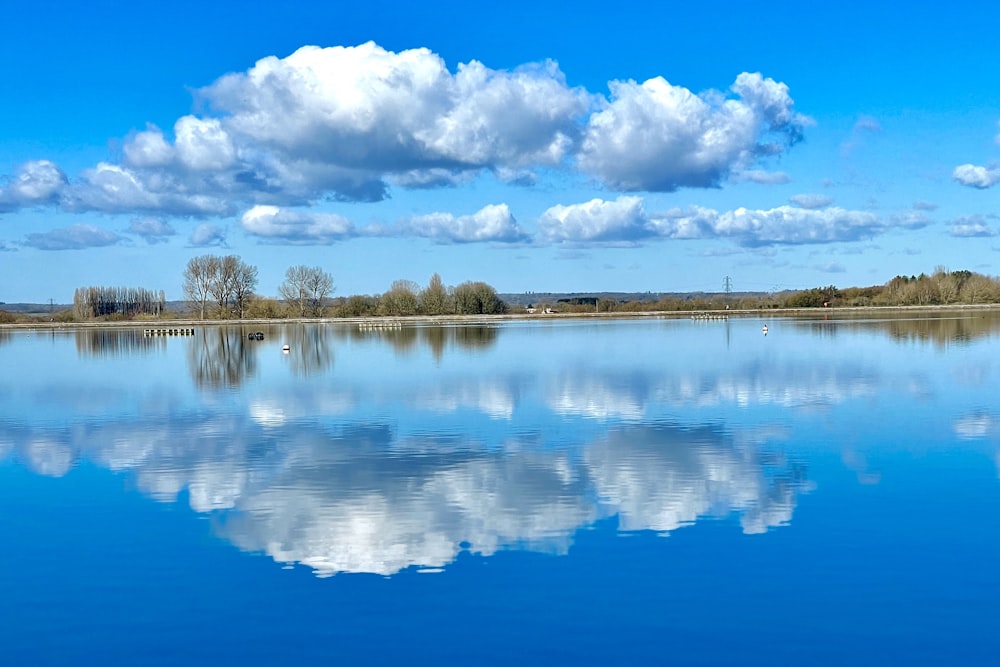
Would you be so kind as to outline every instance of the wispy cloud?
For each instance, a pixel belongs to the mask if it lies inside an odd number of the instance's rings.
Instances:
[[[807,209],[817,209],[824,208],[832,204],[833,200],[831,197],[820,194],[800,194],[789,197],[789,201],[797,206]]]
[[[194,247],[207,247],[226,246],[226,230],[220,226],[209,223],[203,223],[195,227],[189,239],[190,245]]]
[[[77,250],[115,245],[125,240],[122,236],[108,230],[88,224],[77,224],[43,233],[34,233],[28,234],[23,242],[24,246],[31,247],[41,250]]]
[[[878,120],[872,116],[866,115],[860,115],[853,126],[849,138],[842,143],[840,148],[842,157],[846,158],[850,158],[856,150],[864,146],[867,135],[874,135],[882,132],[882,127]]]
[[[790,183],[792,179],[788,174],[782,171],[770,171],[758,169],[750,169],[734,173],[733,180],[740,181],[752,182],[765,185],[778,185]]]
[[[839,273],[846,273],[846,268],[842,264],[834,262],[819,264],[814,267],[817,271],[834,274]]]
[[[176,235],[176,231],[169,223],[157,218],[135,218],[130,223],[126,230],[128,233],[137,235],[141,237],[149,244],[156,244],[168,241],[170,237]]]
[[[950,225],[949,230],[949,234],[954,237],[964,238],[985,237],[989,237],[996,236],[996,230],[988,224],[984,216],[975,215],[956,219]]]

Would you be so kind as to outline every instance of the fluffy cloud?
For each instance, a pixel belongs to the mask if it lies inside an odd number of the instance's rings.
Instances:
[[[544,212],[538,223],[542,237],[553,242],[592,243],[635,243],[657,234],[644,210],[642,198],[634,196],[623,196],[613,201],[594,199],[585,203],[566,206],[557,205]]]
[[[257,205],[242,215],[241,227],[249,234],[269,242],[300,245],[327,245],[356,236],[357,232],[350,221],[337,214],[291,211],[268,205]]]
[[[785,206],[767,210],[752,210],[741,208],[714,216],[710,224],[716,236],[735,238],[741,245],[752,246],[778,244],[792,244],[825,243],[843,241],[853,241],[872,236],[883,231],[886,226],[877,216],[869,212],[847,210],[835,207],[821,210],[811,210]]]
[[[428,238],[441,243],[459,243],[492,242],[512,243],[526,241],[529,237],[517,223],[506,204],[486,206],[472,215],[464,216],[455,216],[449,213],[436,213],[413,217],[403,222],[402,228],[413,235]]]
[[[23,207],[54,203],[58,198],[60,192],[68,183],[66,176],[54,163],[46,160],[28,161],[20,166],[14,176],[5,183],[0,182],[0,212],[16,210]]]
[[[424,48],[392,52],[372,43],[349,47],[303,47],[285,58],[266,57],[244,72],[229,73],[197,92],[199,114],[180,117],[167,132],[151,125],[125,139],[120,164],[100,163],[70,181],[50,161],[29,162],[0,189],[0,212],[38,204],[58,204],[71,211],[188,216],[228,216],[253,205],[302,206],[324,199],[375,201],[388,197],[390,186],[416,188],[460,185],[486,171],[505,184],[535,184],[540,169],[579,170],[623,191],[716,186],[729,177],[771,183],[787,181],[787,175],[756,170],[760,158],[781,153],[799,137],[807,120],[795,112],[786,85],[756,74],[740,73],[727,95],[713,90],[697,94],[657,77],[642,83],[612,81],[610,99],[568,86],[559,66],[550,61],[496,71],[475,60],[449,70],[440,56]]]
[[[612,202],[598,199],[581,204],[551,207],[538,221],[543,239],[559,243],[603,243],[610,244],[635,243],[654,238],[685,239],[729,238],[744,246],[821,243],[858,240],[878,234],[893,226],[921,226],[908,219],[884,220],[869,212],[847,210],[836,207],[816,210],[785,206],[765,210],[737,209],[726,213],[700,207],[693,207],[652,214],[645,212],[641,197],[623,196]]]
[[[109,213],[154,213],[174,215],[226,215],[232,213],[232,202],[226,200],[226,187],[214,187],[211,179],[202,182],[201,191],[186,186],[171,174],[166,172],[152,174],[124,166],[102,162],[95,167],[84,171],[78,180],[64,189],[63,207],[72,211],[99,211]]]
[[[987,167],[968,164],[964,164],[955,168],[952,175],[954,180],[963,185],[980,189],[986,189],[1000,182],[1000,167],[994,166]]]
[[[87,224],[77,224],[66,228],[58,229],[43,233],[36,233],[28,234],[23,245],[42,250],[73,250],[114,245],[125,239],[120,236],[108,230]]]
[[[698,96],[682,87],[672,85],[660,76],[640,84],[633,81],[615,81],[610,84],[612,99],[606,108],[590,116],[579,159],[580,167],[612,188],[628,191],[672,191],[684,186],[701,187],[716,186],[732,172],[748,168],[763,156],[780,153],[797,140],[808,120],[792,110],[793,104],[786,85],[754,73],[741,73],[731,88],[736,97],[730,100],[714,90]]]
[[[820,209],[829,206],[833,201],[831,197],[820,194],[798,194],[789,198],[790,202],[804,209]]]
[[[380,178],[382,174],[402,174],[442,168],[454,171],[559,164],[574,144],[581,118],[589,107],[589,96],[583,91],[569,88],[557,66],[551,62],[521,67],[509,72],[492,70],[475,61],[460,65],[453,75],[440,57],[425,48],[392,53],[370,42],[356,47],[303,47],[286,58],[266,57],[245,73],[226,75],[199,93],[215,110],[224,114],[226,127],[246,145],[256,146],[284,162],[331,165]]]

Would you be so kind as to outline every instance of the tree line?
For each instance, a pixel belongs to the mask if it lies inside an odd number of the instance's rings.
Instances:
[[[783,307],[892,306],[922,306],[1000,303],[1000,280],[966,270],[951,271],[939,266],[931,275],[924,274],[907,276],[898,275],[881,286],[841,288],[830,286],[801,291],[784,296],[781,300]]]
[[[157,317],[165,310],[165,291],[156,291],[142,288],[124,287],[94,287],[77,288],[74,293],[73,310],[74,316],[79,319],[90,319],[102,317],[107,319],[130,318],[142,315]]]
[[[424,287],[411,280],[395,280],[384,293],[333,297],[336,288],[332,276],[320,267],[295,266],[288,269],[278,289],[278,299],[258,295],[258,269],[235,255],[223,256],[205,255],[190,259],[183,273],[183,291],[193,317],[204,319],[279,319],[283,318],[503,314],[511,309],[490,284],[472,280],[449,288],[435,272]],[[808,289],[756,294],[718,294],[678,295],[632,300],[597,297],[577,298],[551,304],[536,304],[538,311],[613,313],[710,310],[727,308],[742,309],[812,308],[855,306],[921,306],[975,304],[1000,304],[1000,279],[965,270],[951,271],[939,266],[931,275],[896,276],[881,286],[839,288],[833,285]],[[125,287],[83,287],[75,290],[72,310],[55,314],[59,320],[124,319],[139,317],[177,317],[184,313],[165,313],[166,305],[163,291]],[[0,311],[0,321],[18,321],[16,316]]]
[[[287,269],[283,281],[278,287],[279,300],[257,295],[258,269],[234,255],[224,256],[205,255],[191,258],[183,273],[183,291],[196,316],[202,319],[271,319],[289,317],[341,317],[473,314],[504,314],[509,308],[491,285],[477,281],[466,282],[454,287],[446,287],[438,274],[433,274],[425,288],[410,280],[395,280],[385,293],[370,295],[357,295],[334,299],[335,284],[331,275],[320,267],[294,266]]]
[[[707,294],[662,296],[641,300],[625,300],[603,297],[586,297],[564,300],[549,304],[538,304],[538,310],[550,307],[559,312],[621,312],[662,312],[716,310],[730,308],[740,310],[795,308],[934,306],[974,304],[1000,304],[1000,279],[965,270],[950,271],[939,266],[931,275],[924,274],[907,276],[899,275],[881,285],[841,288],[831,285],[806,289],[753,294]]]

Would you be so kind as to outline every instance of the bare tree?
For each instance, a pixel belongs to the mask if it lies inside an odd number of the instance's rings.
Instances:
[[[183,290],[186,298],[199,306],[201,319],[205,318],[208,299],[212,294],[212,290],[219,261],[219,257],[208,255],[190,258],[183,275],[184,279]]]
[[[322,316],[326,299],[334,292],[334,285],[332,276],[318,267],[315,267],[310,270],[310,274],[306,282],[306,287],[309,298],[309,303],[311,314],[316,317]]]
[[[232,255],[218,258],[217,271],[211,287],[211,293],[216,304],[218,317],[223,318],[227,317],[230,312],[230,302],[233,296],[235,279],[239,264],[239,257]]]
[[[258,277],[258,271],[256,267],[242,262],[237,256],[232,279],[232,298],[233,306],[239,318],[243,319],[257,285]]]
[[[332,277],[319,267],[307,267],[303,265],[288,268],[284,280],[279,287],[279,293],[285,301],[298,311],[298,317],[304,317],[308,314],[314,317],[322,316],[325,301],[335,290]]]
[[[257,268],[242,261],[239,256],[231,255],[223,257],[205,255],[190,259],[184,274],[184,293],[189,300],[197,303],[200,308],[200,317],[204,320],[209,299],[215,302],[217,317],[226,317],[235,313],[238,317],[243,318],[257,282]]]

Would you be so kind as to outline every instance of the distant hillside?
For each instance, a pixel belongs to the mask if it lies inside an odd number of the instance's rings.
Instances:
[[[12,313],[34,315],[52,313],[70,309],[72,308],[72,304],[51,304],[47,303],[43,304],[33,303],[6,303],[0,302],[0,310],[6,311]]]
[[[499,293],[500,298],[510,305],[526,307],[530,305],[566,303],[592,303],[596,300],[608,300],[620,302],[655,302],[667,299],[685,301],[726,297],[733,299],[762,297],[765,293],[758,292],[732,292],[728,294],[704,292],[677,293],[649,292],[587,292],[565,293],[541,292],[526,292],[522,293]]]

